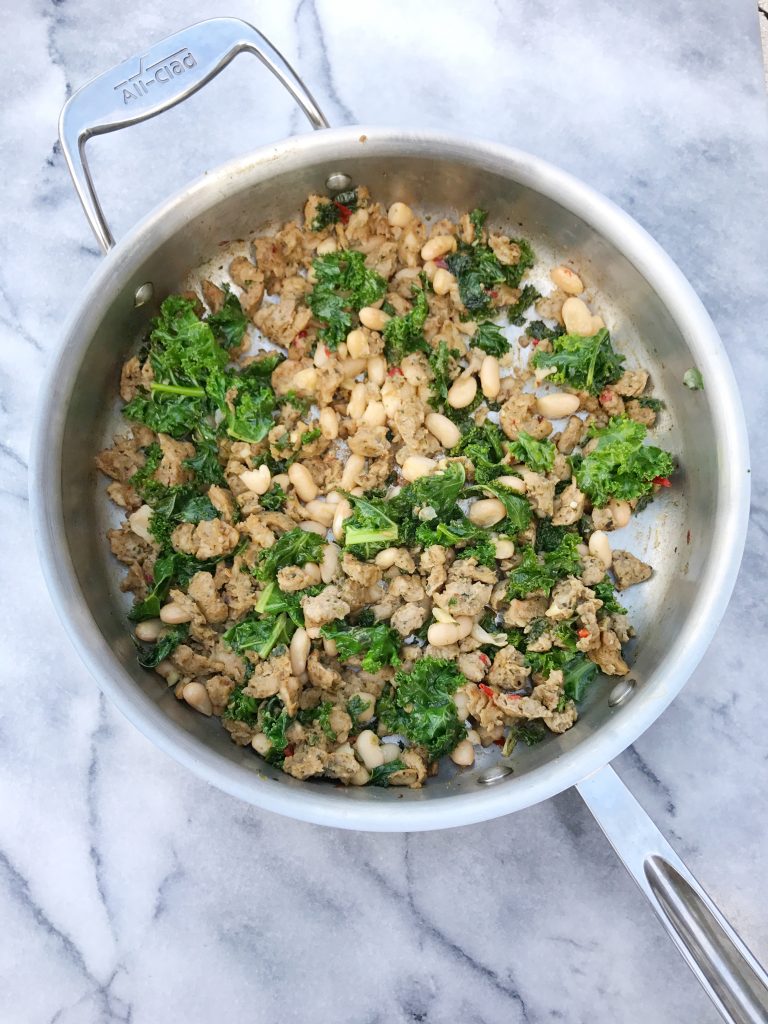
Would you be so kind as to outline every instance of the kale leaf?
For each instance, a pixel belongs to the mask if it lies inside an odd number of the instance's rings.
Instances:
[[[352,505],[353,509],[352,515],[344,521],[344,546],[353,556],[362,560],[370,560],[380,551],[397,543],[399,536],[398,525],[390,515],[389,502],[382,499],[368,498],[347,494],[346,496]]]
[[[430,759],[435,759],[454,749],[458,742],[466,736],[464,725],[459,719],[453,695],[458,688],[466,684],[466,679],[452,660],[423,657],[414,662],[410,672],[399,671],[395,674],[394,685],[386,690],[377,703],[377,714],[383,726],[391,732],[403,735],[414,744],[424,748]]]
[[[372,769],[370,775],[368,785],[386,787],[390,785],[390,779],[392,775],[407,768],[404,762],[397,758],[396,760],[383,764]]]
[[[563,672],[564,693],[566,698],[579,702],[583,699],[590,684],[599,672],[598,666],[582,653],[567,649],[553,648],[549,652],[538,653],[529,651],[525,653],[525,660],[532,670],[546,679],[554,671],[559,670]]]
[[[146,669],[154,668],[162,661],[169,657],[178,646],[186,640],[189,632],[189,624],[185,623],[167,629],[155,643],[141,648],[137,658],[139,664]]]
[[[492,321],[486,321],[479,323],[476,331],[471,340],[472,345],[498,358],[503,358],[508,352],[511,345],[502,332],[501,327]]]
[[[514,535],[523,531],[529,526],[532,514],[532,509],[528,500],[515,491],[505,485],[494,482],[488,482],[469,489],[468,493],[494,497],[501,501],[506,511],[506,518],[493,527],[498,532]]]
[[[317,534],[296,527],[282,535],[274,545],[259,552],[257,563],[252,571],[257,578],[266,582],[274,579],[281,568],[295,565],[302,566],[308,563],[316,563],[320,561],[326,540]]]
[[[240,721],[251,727],[256,725],[259,708],[261,701],[243,692],[243,687],[239,686],[232,691],[226,708],[222,715],[222,718]]]
[[[334,706],[332,701],[328,700],[313,708],[300,710],[297,715],[297,720],[302,724],[306,725],[317,722],[325,736],[332,742],[336,741],[337,735],[330,723],[330,715],[333,710]]]
[[[383,331],[386,357],[390,366],[398,366],[406,355],[418,351],[430,352],[430,347],[424,338],[423,329],[429,310],[427,298],[425,292],[414,287],[414,301],[412,309],[406,315],[393,317],[385,324]]]
[[[313,260],[314,286],[307,299],[314,316],[321,324],[319,338],[333,350],[345,339],[352,326],[352,313],[373,304],[382,298],[386,290],[386,281],[375,271],[365,267],[365,254],[354,250],[343,250],[318,256]]]
[[[430,400],[430,404],[435,408],[440,409],[444,407],[447,401],[448,391],[451,385],[452,358],[459,353],[455,350],[450,350],[446,342],[442,339],[436,348],[432,350],[428,358],[429,365],[433,374],[433,380],[430,385],[433,396]]]
[[[513,240],[519,251],[519,257],[514,264],[502,264],[491,247],[483,241],[477,229],[475,239],[471,244],[459,240],[457,251],[445,257],[446,266],[457,279],[460,297],[469,314],[475,318],[491,315],[493,311],[494,285],[505,284],[512,288],[517,288],[524,273],[533,265],[535,258],[530,246],[525,240]]]
[[[502,462],[510,445],[498,425],[487,420],[481,425],[472,427],[464,433],[458,444],[451,452],[452,456],[464,456],[473,463],[475,481],[479,484],[487,483],[508,471],[508,466]]]
[[[221,310],[207,317],[205,322],[211,329],[216,339],[225,349],[230,350],[236,348],[241,344],[247,328],[248,321],[242,309],[239,299],[230,291],[229,286],[224,285],[225,297]]]
[[[258,619],[250,617],[245,619],[233,626],[222,635],[224,640],[238,655],[243,655],[246,650],[254,650],[263,659],[268,658],[273,649],[280,644],[288,644],[294,631],[294,625],[284,612],[275,618]]]
[[[340,221],[346,222],[349,218],[350,213],[358,210],[359,196],[356,188],[337,193],[332,199],[322,201],[317,204],[315,217],[311,226],[312,231],[320,231],[327,227]]]
[[[279,483],[273,483],[270,489],[263,495],[259,499],[259,504],[265,509],[275,511],[282,509],[287,499],[287,495]]]
[[[589,434],[598,443],[587,456],[571,456],[571,462],[578,488],[589,497],[594,507],[603,507],[612,498],[629,501],[651,493],[654,479],[669,477],[675,469],[670,454],[656,447],[643,444],[647,432],[645,426],[624,416],[612,417],[605,428],[590,427]]]
[[[335,642],[338,657],[345,661],[352,657],[363,655],[361,666],[364,671],[374,673],[386,665],[397,666],[401,661],[399,654],[401,639],[397,631],[382,623],[370,626],[348,625],[340,619],[325,625],[321,629],[322,636]]]
[[[543,474],[548,472],[553,468],[556,451],[554,443],[546,439],[539,441],[523,430],[519,430],[517,440],[510,445],[510,451],[516,459],[523,462],[534,472]]]
[[[532,285],[529,284],[524,286],[521,290],[519,298],[508,308],[507,315],[510,323],[517,326],[521,326],[524,321],[526,311],[541,297],[541,293]]]
[[[546,377],[548,381],[562,384],[597,395],[610,383],[614,382],[622,375],[624,357],[616,353],[611,344],[609,332],[604,327],[591,337],[572,334],[564,334],[552,340],[553,352],[546,352],[539,349],[532,356],[531,365],[539,369],[554,368],[555,372]]]
[[[619,615],[626,614],[627,609],[618,602],[615,595],[615,589],[613,584],[609,577],[605,576],[603,580],[591,588],[595,593],[598,599],[603,602],[602,613]]]
[[[574,532],[565,535],[555,549],[537,554],[533,547],[527,546],[521,553],[521,563],[509,572],[507,591],[509,598],[523,598],[532,593],[542,591],[548,596],[556,583],[567,576],[579,573],[581,569],[581,563],[577,549],[580,543],[580,536]]]

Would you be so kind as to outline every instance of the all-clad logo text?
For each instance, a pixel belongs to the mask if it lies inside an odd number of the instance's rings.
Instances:
[[[115,91],[121,90],[124,104],[128,104],[132,101],[139,99],[153,91],[151,87],[155,84],[166,84],[182,74],[188,69],[195,67],[197,62],[187,46],[160,60],[144,66],[145,57],[140,58],[140,66],[137,73],[114,86]]]

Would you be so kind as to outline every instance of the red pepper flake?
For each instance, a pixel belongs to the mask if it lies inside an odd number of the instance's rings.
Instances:
[[[686,542],[689,546],[691,542],[691,533],[690,528],[687,532],[686,538]]]
[[[499,747],[503,747],[505,744],[505,740],[503,737],[497,739],[492,742]]]
[[[498,296],[498,291],[496,290],[488,290],[488,295],[493,298],[497,298]]]
[[[614,400],[614,395],[611,390],[606,388],[601,393],[599,397],[600,404],[606,404]]]
[[[653,479],[652,483],[657,486],[667,488],[671,487],[671,481],[666,477],[662,477],[660,476]]]
[[[288,745],[284,751],[284,757],[291,757],[294,755],[295,749],[293,745]]]
[[[145,580],[148,584],[153,584],[154,580],[152,575],[149,573],[144,572],[144,576]]]
[[[331,353],[331,349],[327,346],[323,346],[323,350],[326,357],[330,357]]]
[[[538,346],[540,339],[533,338],[532,340],[531,338],[531,343],[534,348]]]
[[[479,656],[480,660],[485,664],[490,664],[491,662],[489,656],[484,653],[481,652]]]
[[[442,257],[433,261],[437,267],[444,269],[449,268],[446,262]]]
[[[403,371],[398,366],[394,366],[389,368],[387,372],[390,377],[397,375],[403,375]]]
[[[351,217],[352,211],[349,207],[334,200],[333,202],[339,213],[342,223],[346,224]]]
[[[489,699],[493,699],[495,697],[495,693],[491,687],[483,683],[479,683],[478,687]]]
[[[587,638],[589,635],[589,630],[582,627],[577,631],[577,635],[583,639]]]

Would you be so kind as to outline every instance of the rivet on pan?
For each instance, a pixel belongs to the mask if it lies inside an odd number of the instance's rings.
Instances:
[[[352,185],[352,178],[344,172],[334,172],[327,177],[325,185],[329,192],[340,192],[349,189]]]
[[[512,768],[499,764],[482,772],[477,778],[478,784],[487,785],[491,785],[501,781],[512,774]]]
[[[146,282],[137,288],[134,297],[134,304],[137,309],[153,299],[154,289],[152,282]]]
[[[617,707],[623,704],[630,698],[634,691],[636,686],[636,680],[631,679],[621,681],[614,686],[608,697],[608,704],[612,707]]]

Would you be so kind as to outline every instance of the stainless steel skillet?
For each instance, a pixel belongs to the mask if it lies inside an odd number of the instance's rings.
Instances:
[[[733,375],[711,319],[676,266],[641,228],[613,204],[557,168],[517,150],[449,134],[353,127],[331,130],[309,92],[278,52],[249,24],[224,17],[192,26],[94,80],[69,99],[61,118],[61,141],[86,214],[107,256],[68,321],[61,348],[43,392],[34,445],[33,478],[34,518],[42,563],[55,606],[79,652],[102,688],[134,724],[161,748],[211,783],[260,807],[321,824],[370,830],[419,830],[466,824],[509,813],[575,785],[725,1019],[740,1022],[768,1021],[768,978],[607,764],[642,733],[675,697],[705,651],[728,602],[743,548],[749,499],[746,430]],[[92,456],[114,431],[116,407],[111,405],[120,364],[133,339],[141,336],[160,299],[218,251],[222,239],[240,238],[294,216],[308,192],[343,187],[350,181],[367,184],[380,202],[402,199],[438,216],[479,205],[490,208],[493,222],[522,227],[540,255],[574,259],[601,297],[601,311],[638,364],[649,368],[667,407],[664,442],[681,461],[675,495],[645,511],[628,546],[652,560],[657,573],[632,611],[638,634],[630,683],[595,686],[576,727],[505,764],[496,747],[472,770],[436,777],[423,791],[347,790],[291,780],[230,743],[223,730],[184,709],[136,664],[125,626],[125,604],[102,540],[108,514]],[[111,237],[88,171],[84,150],[88,138],[150,118],[194,93],[241,52],[253,53],[287,86],[317,132],[271,145],[213,171],[156,209],[117,245]],[[696,365],[706,380],[706,391],[693,393],[682,386],[683,373]]]

